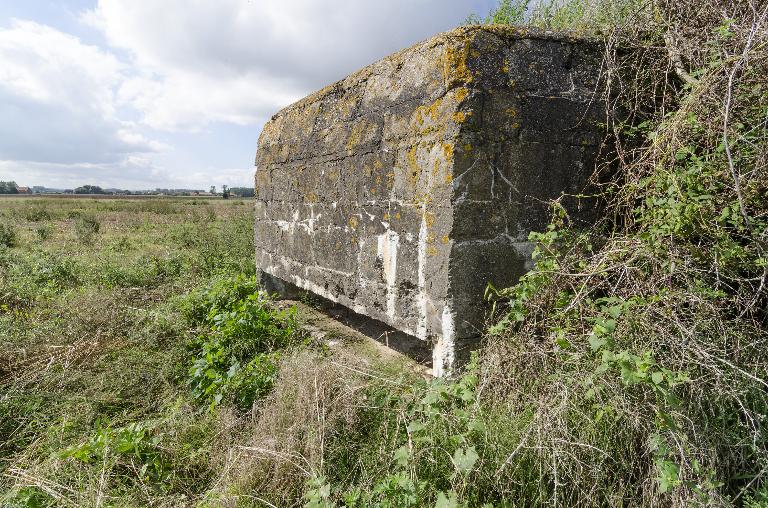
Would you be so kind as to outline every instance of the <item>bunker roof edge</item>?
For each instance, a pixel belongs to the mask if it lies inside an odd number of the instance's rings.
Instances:
[[[554,31],[530,27],[502,25],[476,25],[462,26],[449,31],[443,32],[380,59],[336,81],[281,109],[271,117],[270,122],[292,110],[312,104],[349,82],[357,83],[367,78],[374,66],[381,62],[388,61],[397,61],[420,46],[425,46],[430,48],[448,43],[461,44],[473,41],[480,33],[486,33],[507,39],[514,39],[549,40],[577,44],[595,45],[601,43],[601,39],[594,37],[586,37],[574,31]]]

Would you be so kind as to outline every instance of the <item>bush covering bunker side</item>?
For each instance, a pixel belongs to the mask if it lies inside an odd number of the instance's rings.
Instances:
[[[602,50],[599,44],[556,33],[496,26],[458,28],[389,56],[305,98],[277,113],[265,126],[259,140],[255,172],[256,206],[255,239],[257,266],[272,283],[283,281],[314,293],[432,344],[434,373],[439,376],[452,368],[458,351],[471,345],[482,331],[486,310],[483,295],[488,284],[506,288],[530,268],[530,231],[544,228],[548,221],[548,201],[564,194],[578,194],[587,184],[602,140],[599,79]],[[574,216],[588,221],[590,212],[575,210],[575,202],[564,202]]]

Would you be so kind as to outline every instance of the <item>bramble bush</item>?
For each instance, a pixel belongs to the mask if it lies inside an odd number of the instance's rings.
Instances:
[[[186,315],[194,322],[203,324],[205,330],[189,345],[195,360],[189,370],[189,381],[194,397],[207,402],[213,409],[225,399],[243,411],[250,409],[255,402],[270,392],[276,378],[281,351],[297,343],[300,335],[295,316],[295,309],[275,310],[268,296],[258,288],[255,278],[240,277],[218,279],[212,286],[189,297],[185,307]]]
[[[15,230],[11,224],[0,223],[0,247],[12,247],[16,246],[17,242],[17,235]]]
[[[74,229],[76,236],[81,243],[86,244],[92,244],[101,227],[100,223],[96,217],[88,214],[78,214],[74,219]]]

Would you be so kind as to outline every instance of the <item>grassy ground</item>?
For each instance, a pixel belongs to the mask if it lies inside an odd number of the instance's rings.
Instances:
[[[0,219],[10,246],[0,247],[0,377],[2,384],[0,403],[0,490],[6,491],[6,503],[30,506],[52,503],[96,506],[112,496],[128,494],[121,503],[142,505],[158,493],[141,485],[143,458],[120,452],[102,453],[99,475],[90,470],[95,463],[65,457],[63,451],[91,440],[102,429],[118,429],[136,423],[155,430],[132,432],[139,449],[158,434],[191,432],[176,456],[162,459],[180,463],[162,496],[191,498],[207,488],[204,479],[212,475],[205,426],[216,422],[193,404],[185,383],[190,355],[186,345],[195,332],[195,325],[183,317],[179,307],[184,295],[214,280],[239,273],[252,274],[250,239],[251,207],[243,201],[212,201],[189,199],[100,200],[94,199],[17,199],[0,200]],[[135,486],[123,478],[134,468],[138,468]],[[197,417],[201,420],[188,427],[182,423]]]
[[[295,318],[266,307],[260,298],[247,299],[258,291],[252,279],[252,208],[247,202],[235,200],[161,199],[122,200],[17,198],[0,200],[0,284],[0,504],[6,506],[185,506],[239,495],[226,478],[237,484],[230,471],[236,447],[250,443],[258,415],[252,403],[270,391],[282,361],[294,364],[326,354],[310,345],[296,329]],[[215,325],[207,314],[211,311],[223,319]],[[239,504],[260,504],[252,497],[244,497]]]
[[[7,198],[0,200],[0,452],[0,505],[15,507],[68,506],[298,506],[313,502],[311,487],[326,475],[356,478],[361,464],[377,468],[369,473],[385,477],[395,448],[369,434],[402,419],[400,409],[377,416],[379,404],[368,400],[368,393],[392,392],[427,384],[409,362],[340,331],[332,331],[322,340],[310,338],[299,325],[318,322],[317,314],[305,306],[299,315],[292,306],[267,300],[253,278],[252,207],[245,201],[182,199],[50,199]],[[373,446],[366,457],[354,456],[364,446]]]

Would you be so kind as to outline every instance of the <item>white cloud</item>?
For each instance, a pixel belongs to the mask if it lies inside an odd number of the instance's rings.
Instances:
[[[129,188],[166,187],[207,188],[210,184],[251,185],[253,154],[260,127],[275,111],[379,58],[440,31],[452,28],[469,12],[492,0],[135,0],[95,0],[95,8],[81,13],[83,36],[104,42],[99,46],[85,44],[79,37],[33,21],[11,20],[7,27],[0,26],[0,179],[15,179],[21,184],[73,187],[85,183]],[[252,139],[248,133],[224,124],[253,128]],[[154,140],[159,137],[168,140],[169,146]]]
[[[134,131],[131,125],[116,117],[115,91],[125,78],[126,66],[111,54],[96,47],[82,44],[77,38],[36,22],[13,20],[9,28],[0,29],[0,160],[13,160],[66,163],[98,163],[118,161],[128,153],[154,151],[160,147]]]
[[[119,95],[121,102],[129,104],[143,114],[143,123],[155,129],[171,131],[197,131],[211,123],[222,122],[244,125],[256,125],[261,123],[282,105],[286,105],[301,97],[302,93],[286,93],[283,86],[255,74],[247,74],[242,76],[224,77],[183,70],[167,72],[163,77],[145,76],[129,79],[122,87]]]
[[[465,0],[324,0],[163,0],[99,0],[97,8],[84,14],[83,19],[103,32],[109,43],[128,52],[141,72],[123,87],[121,98],[143,112],[143,121],[152,127],[170,130],[196,130],[210,123],[223,121],[244,125],[261,123],[279,109],[315,89],[342,78],[354,70],[420,39],[453,27],[471,10],[472,3]]]
[[[72,188],[86,183],[97,184],[106,188],[126,188],[131,189],[138,188],[167,187],[169,182],[173,180],[173,175],[165,169],[156,167],[149,159],[137,156],[128,156],[119,162],[95,164],[88,163],[66,164],[59,163],[0,161],[0,180],[14,180],[21,185],[40,185],[56,188]]]
[[[253,168],[226,168],[213,171],[200,170],[181,174],[177,171],[158,166],[156,162],[149,158],[138,155],[131,155],[118,162],[98,164],[68,164],[33,162],[0,161],[0,181],[12,180],[21,185],[41,185],[60,189],[72,188],[87,183],[96,184],[106,188],[137,189],[170,188],[181,188],[207,190],[212,184],[236,187],[252,186]]]

